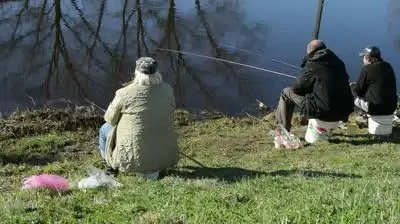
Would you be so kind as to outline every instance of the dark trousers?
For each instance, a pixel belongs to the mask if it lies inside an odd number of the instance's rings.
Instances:
[[[296,94],[294,93],[292,88],[291,87],[287,87],[282,90],[276,112],[276,119],[278,124],[282,124],[289,132],[291,129],[292,125],[291,123],[294,112],[296,106],[300,107],[302,101],[303,101],[304,97]]]

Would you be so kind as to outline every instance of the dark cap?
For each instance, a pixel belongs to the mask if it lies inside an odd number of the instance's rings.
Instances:
[[[136,62],[136,70],[144,74],[151,75],[157,72],[157,61],[150,57],[140,57]]]
[[[363,51],[358,54],[363,57],[364,56],[376,57],[377,58],[381,57],[381,53],[379,48],[375,46],[370,45],[363,49]]]

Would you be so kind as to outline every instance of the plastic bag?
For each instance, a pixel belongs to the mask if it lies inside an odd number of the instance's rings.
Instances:
[[[89,177],[81,179],[77,184],[77,187],[81,189],[88,189],[102,187],[120,187],[123,185],[122,184],[118,182],[112,177],[106,174],[105,172],[94,167],[89,167],[87,172],[88,172]]]
[[[68,180],[67,180],[63,177],[55,175],[45,174],[41,174],[43,175],[34,175],[24,179],[23,184],[23,189],[28,189],[45,188],[58,191],[68,190],[69,189],[69,185]]]
[[[275,148],[279,148],[283,147],[287,149],[297,149],[302,147],[302,145],[300,139],[292,134],[293,133],[288,132],[283,126],[279,124],[275,130],[274,133],[274,142]]]

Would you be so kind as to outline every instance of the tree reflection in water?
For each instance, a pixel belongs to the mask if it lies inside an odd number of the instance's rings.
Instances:
[[[166,48],[187,51],[244,63],[253,57],[240,49],[258,50],[265,42],[266,27],[260,24],[246,24],[246,15],[242,7],[243,1],[234,0],[218,1],[207,1],[193,0],[193,7],[186,11],[179,11],[178,3],[183,1],[167,0],[136,1],[122,0],[67,0],[39,0],[6,1],[1,4],[0,27],[8,32],[0,34],[0,44],[2,49],[0,66],[4,72],[0,78],[3,91],[1,102],[15,101],[20,104],[30,102],[26,95],[32,96],[40,103],[59,98],[67,98],[76,102],[87,98],[105,107],[113,96],[115,90],[123,83],[131,79],[136,58],[147,55],[157,57],[165,80],[174,86],[178,107],[205,107],[225,110],[231,108],[232,104],[240,105],[244,102],[255,99],[250,92],[252,79],[247,75],[243,78],[243,68],[224,63],[196,58],[168,52],[158,52],[155,48]],[[226,48],[232,44],[237,48]]]

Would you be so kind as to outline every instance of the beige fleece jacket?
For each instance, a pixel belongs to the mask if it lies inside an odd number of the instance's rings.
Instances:
[[[132,84],[118,90],[113,100],[109,106],[104,117],[106,122],[115,126],[107,138],[106,151],[106,161],[110,166],[123,172],[151,172],[156,171],[170,167],[178,163],[179,159],[179,154],[176,135],[173,118],[173,114],[175,107],[175,101],[172,87],[169,84],[163,83],[159,85],[147,86],[143,86]]]

